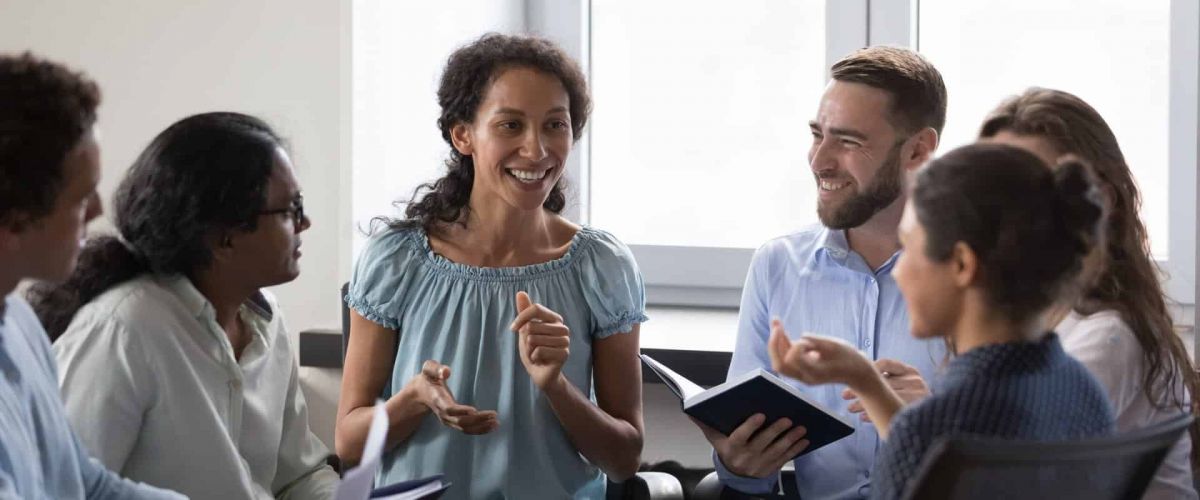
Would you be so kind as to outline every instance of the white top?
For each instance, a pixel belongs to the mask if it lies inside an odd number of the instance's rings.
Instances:
[[[70,423],[98,460],[129,478],[176,490],[193,498],[248,499],[286,498],[301,499],[332,498],[339,477],[325,462],[328,450],[309,429],[305,399],[299,388],[298,370],[278,308],[270,295],[257,295],[240,308],[240,317],[254,336],[237,361],[230,342],[216,321],[213,307],[186,278],[146,276],[118,285],[83,307],[53,347],[60,368],[59,382]]]
[[[1144,370],[1141,347],[1130,328],[1115,310],[1105,310],[1084,317],[1073,311],[1056,326],[1055,331],[1059,334],[1065,350],[1085,365],[1105,389],[1113,406],[1118,432],[1127,432],[1168,420],[1181,412],[1172,407],[1161,409],[1152,404],[1142,389]],[[1197,499],[1190,462],[1191,438],[1187,432],[1169,452],[1144,495],[1145,499]],[[1186,389],[1179,385],[1187,400]]]

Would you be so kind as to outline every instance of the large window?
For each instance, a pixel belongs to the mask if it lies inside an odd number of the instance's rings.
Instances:
[[[456,0],[433,4],[371,0],[355,0],[353,46],[353,219],[361,224],[374,215],[395,213],[388,204],[409,194],[415,184],[438,176],[447,150],[435,127],[434,87],[449,51],[486,31],[531,32],[554,39],[583,64],[594,93],[594,114],[583,140],[575,148],[567,166],[572,196],[566,215],[612,232],[632,247],[645,277],[650,304],[736,307],[752,250],[769,239],[816,222],[813,179],[806,160],[809,140],[806,122],[814,116],[831,64],[856,48],[872,44],[898,44],[919,49],[943,72],[949,91],[949,115],[940,152],[973,140],[984,115],[1004,98],[1032,86],[1059,88],[1080,95],[1099,110],[1116,132],[1143,193],[1143,217],[1151,232],[1153,251],[1168,273],[1167,288],[1174,301],[1191,306],[1194,295],[1200,8],[1195,0],[746,0],[658,0],[647,2],[616,0]]]
[[[1100,110],[1117,134],[1143,195],[1142,216],[1150,231],[1152,250],[1167,273],[1167,289],[1176,303],[1191,304],[1194,294],[1196,126],[1196,2],[1101,0],[1083,4],[1070,0],[880,0],[740,2],[622,2],[590,1],[590,69],[598,109],[590,132],[589,221],[613,231],[631,244],[644,269],[651,303],[735,306],[750,250],[770,238],[815,221],[812,183],[806,159],[807,141],[804,127],[820,97],[829,65],[855,48],[872,44],[900,44],[921,50],[943,72],[951,98],[941,152],[972,141],[984,116],[1003,99],[1034,85],[1066,90],[1080,96]]]
[[[1059,89],[1076,94],[1096,108],[1113,129],[1144,196],[1142,218],[1148,227],[1154,254],[1168,259],[1168,159],[1168,118],[1170,67],[1170,0],[1089,0],[1085,9],[1077,0],[920,0],[918,49],[941,70],[949,91],[949,110],[941,151],[973,141],[984,116],[1006,96],[1016,94],[1031,86]]]
[[[704,247],[755,248],[769,238],[815,222],[815,187],[807,161],[807,121],[812,117],[825,83],[824,0],[780,1],[673,0],[648,2],[596,1],[591,6],[591,77],[595,103],[591,139],[591,223],[616,233],[628,244]]]

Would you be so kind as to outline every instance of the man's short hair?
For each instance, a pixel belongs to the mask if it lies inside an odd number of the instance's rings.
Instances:
[[[65,158],[95,122],[100,96],[99,88],[92,80],[59,64],[39,58],[27,52],[19,55],[0,54],[0,224],[9,224],[15,221],[32,221],[50,213],[65,182],[63,168]]]
[[[890,93],[892,97],[891,111],[889,119],[893,126],[909,133],[914,133],[925,127],[932,127],[940,136],[945,122],[947,102],[947,94],[941,74],[929,61],[916,52],[905,48],[886,46],[874,46],[858,50],[834,64],[831,69],[832,78],[838,81],[864,84]]]

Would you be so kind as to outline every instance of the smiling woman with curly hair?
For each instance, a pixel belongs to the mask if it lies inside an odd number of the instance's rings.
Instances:
[[[442,112],[437,124],[450,150],[446,176],[420,189],[404,216],[373,236],[357,260],[346,301],[353,311],[337,419],[336,446],[344,461],[358,461],[376,400],[382,393],[391,424],[381,478],[383,483],[444,472],[459,498],[603,498],[606,474],[618,482],[636,473],[642,445],[641,382],[638,348],[639,325],[645,320],[643,283],[630,250],[609,233],[575,224],[559,215],[567,202],[562,188],[566,161],[587,122],[590,105],[585,79],[577,64],[549,41],[531,37],[488,34],[451,54],[437,93]]]

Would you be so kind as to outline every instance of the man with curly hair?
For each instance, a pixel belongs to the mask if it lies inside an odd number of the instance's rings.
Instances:
[[[17,56],[0,54],[0,295],[6,296],[0,304],[0,430],[0,498],[106,499],[111,498],[181,498],[177,494],[123,479],[91,459],[68,424],[59,395],[55,363],[45,331],[28,304],[12,293],[22,279],[54,281],[65,279],[74,269],[87,222],[100,215],[101,207],[96,188],[100,178],[99,149],[93,127],[100,95],[96,84],[80,74],[27,53]]]

